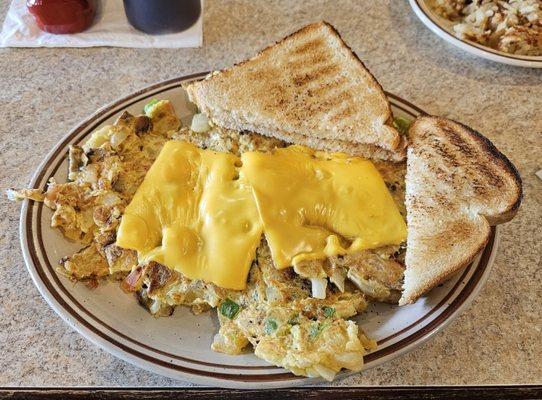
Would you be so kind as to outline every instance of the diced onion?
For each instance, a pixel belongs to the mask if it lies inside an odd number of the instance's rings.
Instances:
[[[149,310],[152,315],[156,314],[160,311],[162,303],[158,300],[154,300],[152,305],[149,308]]]
[[[95,168],[85,168],[82,172],[82,180],[85,182],[92,184],[96,184],[98,180],[98,173]]]
[[[326,298],[326,294],[327,280],[324,278],[311,278],[312,290],[312,297],[320,299],[324,299]]]
[[[266,286],[266,296],[268,301],[274,301],[281,300],[281,296],[279,291],[276,289],[272,287],[268,286],[267,288]]]
[[[110,142],[113,148],[116,148],[127,138],[128,134],[123,130],[119,130],[111,135]]]
[[[334,378],[336,374],[336,372],[320,364],[316,364],[313,368],[325,379],[328,381],[333,381]]]
[[[25,198],[19,194],[15,189],[7,189],[6,192],[9,201],[23,200]]]
[[[121,201],[120,197],[116,194],[112,192],[107,192],[106,194],[101,197],[101,204],[104,205],[111,206],[116,204],[120,202]]]
[[[206,132],[211,129],[210,128],[209,121],[206,115],[201,113],[199,114],[195,114],[192,119],[191,128],[191,130],[198,133],[202,133]]]
[[[358,352],[345,352],[347,353],[336,354],[335,357],[338,362],[345,368],[356,371],[361,369],[363,365],[363,356]]]
[[[342,292],[344,292],[345,288],[345,283],[346,275],[343,270],[336,269],[329,278],[332,283],[334,283],[337,288]]]
[[[354,283],[361,291],[370,296],[377,299],[384,297],[389,295],[389,289],[382,284],[374,280],[369,280],[365,279],[361,276],[353,272],[353,270],[349,270],[347,275],[348,279]]]

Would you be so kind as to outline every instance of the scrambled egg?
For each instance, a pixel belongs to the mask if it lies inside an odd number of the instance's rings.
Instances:
[[[404,246],[389,246],[352,255],[332,257],[324,261],[302,263],[294,268],[278,270],[273,266],[268,244],[263,238],[251,267],[247,289],[243,291],[226,290],[209,283],[190,279],[156,262],[139,265],[136,252],[115,246],[116,232],[125,209],[165,142],[172,139],[188,141],[202,148],[239,154],[246,151],[268,151],[287,143],[251,133],[231,131],[213,127],[207,132],[196,132],[181,127],[170,101],[154,101],[145,109],[145,115],[134,116],[125,111],[115,123],[95,131],[83,146],[71,146],[69,152],[69,183],[57,183],[52,177],[45,193],[32,189],[9,190],[8,195],[13,199],[30,199],[44,202],[53,212],[51,226],[60,229],[67,238],[85,245],[83,249],[60,260],[59,271],[74,280],[97,284],[97,278],[108,276],[121,281],[123,291],[135,293],[140,303],[155,316],[169,316],[177,305],[189,306],[195,314],[217,307],[220,327],[212,345],[214,351],[237,355],[250,345],[257,356],[296,374],[332,380],[341,369],[361,370],[364,352],[376,346],[350,318],[366,309],[369,299],[395,303],[400,295],[404,266]],[[404,217],[404,164],[375,163]],[[312,297],[316,284],[325,295],[323,299]]]

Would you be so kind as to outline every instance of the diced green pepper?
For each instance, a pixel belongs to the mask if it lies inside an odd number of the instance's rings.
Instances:
[[[147,114],[149,113],[151,108],[156,104],[160,101],[159,100],[155,98],[154,98],[148,102],[144,107],[144,113]]]
[[[320,335],[323,330],[330,326],[330,322],[326,322],[322,323],[316,323],[312,324],[309,332],[309,336],[312,340],[316,338]]]
[[[395,117],[393,121],[393,123],[395,127],[400,133],[404,135],[407,133],[412,121],[410,121],[402,117]]]
[[[265,322],[264,327],[264,333],[268,335],[271,334],[277,330],[278,326],[277,322],[272,318],[268,318]]]
[[[326,318],[330,318],[334,315],[336,311],[335,308],[331,307],[329,307],[325,306],[324,308],[323,306],[323,311]]]
[[[219,311],[222,315],[230,319],[234,319],[237,314],[238,314],[240,310],[240,306],[236,303],[230,299],[226,299],[220,304]]]

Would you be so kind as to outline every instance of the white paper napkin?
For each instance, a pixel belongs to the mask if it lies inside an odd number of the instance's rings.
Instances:
[[[6,17],[0,37],[0,47],[87,47],[104,46],[150,48],[169,48],[200,47],[203,41],[202,24],[202,17],[190,28],[182,32],[162,35],[149,35],[137,30],[130,25],[124,11],[123,0],[102,0],[98,2],[99,6],[93,25],[87,30],[81,33],[57,35],[44,32],[39,29],[26,7],[26,0],[13,0]]]

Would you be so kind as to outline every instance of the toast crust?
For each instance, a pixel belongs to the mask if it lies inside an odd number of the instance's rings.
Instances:
[[[442,117],[424,116],[418,118],[411,126],[409,132],[410,145],[407,151],[406,203],[408,231],[405,278],[400,305],[412,303],[420,296],[445,280],[457,271],[471,263],[488,242],[492,226],[511,220],[517,212],[523,197],[521,178],[516,168],[485,136],[465,125]]]
[[[316,149],[320,141],[341,140],[357,145],[367,145],[380,147],[389,152],[402,152],[403,138],[392,125],[393,121],[391,107],[381,86],[359,58],[344,42],[335,28],[326,22],[319,22],[307,26],[259,52],[256,56],[220,71],[213,72],[200,81],[192,82],[184,86],[190,98],[215,124],[228,129],[241,131],[245,130],[276,137],[283,134],[308,136]],[[392,154],[389,159],[401,159],[401,155]]]
[[[406,289],[403,286],[403,294],[398,303],[401,306],[414,303],[420,297],[435,287],[444,282],[451,277],[457,272],[470,264],[485,247],[489,240],[491,233],[491,228],[488,224],[486,229],[478,235],[476,245],[466,250],[462,258],[446,266],[446,269],[426,280],[423,285],[411,290],[405,294]]]
[[[454,122],[462,127],[470,133],[474,139],[478,141],[490,157],[491,162],[497,165],[504,170],[508,171],[512,175],[514,184],[514,193],[515,191],[514,201],[510,203],[507,208],[497,215],[485,215],[486,218],[491,226],[507,222],[514,218],[523,200],[523,189],[522,180],[518,170],[512,162],[502,153],[498,150],[490,140],[479,132],[459,122],[455,121]],[[444,119],[439,117],[440,120]]]

